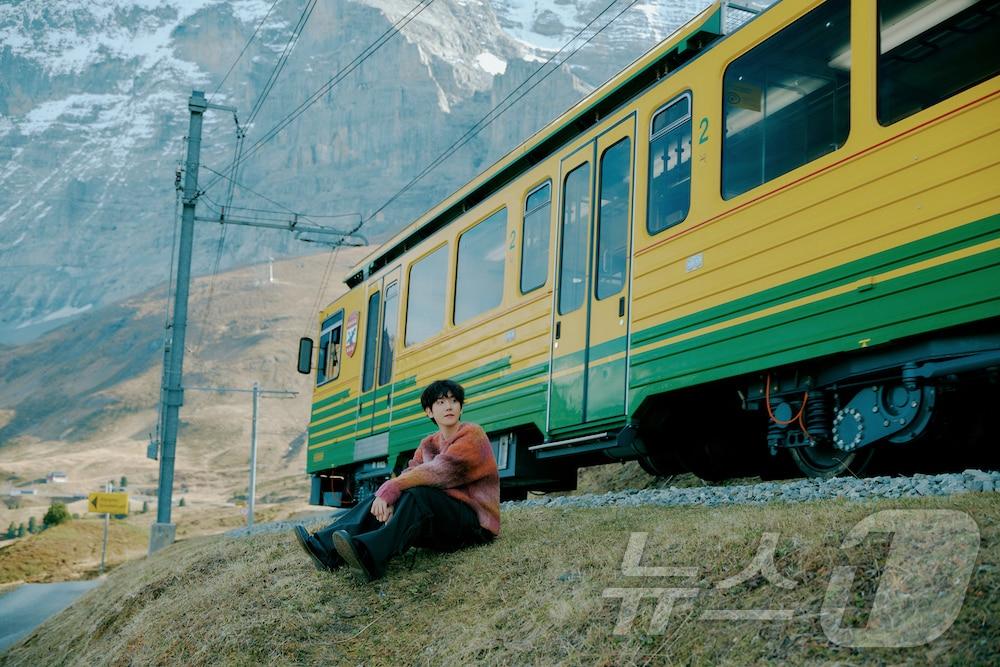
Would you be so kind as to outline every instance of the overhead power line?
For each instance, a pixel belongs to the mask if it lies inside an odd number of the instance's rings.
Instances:
[[[598,29],[564,58],[521,93],[516,94],[571,44],[575,41],[603,15],[611,9],[620,0],[613,0],[596,15],[555,53],[541,65],[518,86],[430,163],[405,185],[351,231],[356,233],[377,215],[398,199],[424,177],[456,152],[509,109],[572,57],[629,9],[639,1],[632,0],[605,24]]]
[[[253,106],[245,124],[250,125],[258,114],[284,68],[316,5],[317,0],[310,0],[303,8],[298,21],[287,41],[283,50],[271,72],[265,85]]]
[[[258,34],[261,28],[269,17],[274,8],[280,0],[274,0],[270,7],[265,15],[257,25],[253,33],[247,41],[239,54],[227,71],[225,75],[216,88],[209,96],[208,101],[210,102],[212,97],[219,91],[247,50]]]
[[[248,149],[240,159],[240,163],[247,160],[258,152],[262,146],[273,139],[286,127],[325,95],[395,36],[400,33],[403,28],[434,2],[434,0],[421,0],[417,4],[344,67],[313,93],[295,109],[280,120]],[[202,189],[202,192],[209,190],[219,182],[220,177],[218,176]]]

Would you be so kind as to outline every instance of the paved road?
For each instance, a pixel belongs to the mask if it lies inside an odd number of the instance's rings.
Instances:
[[[85,592],[103,583],[103,578],[91,580],[66,582],[47,584],[24,584],[0,597],[0,651],[4,651],[10,646],[24,637],[51,616],[67,607]]]

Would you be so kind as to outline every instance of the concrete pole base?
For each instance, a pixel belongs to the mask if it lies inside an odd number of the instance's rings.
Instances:
[[[175,540],[176,525],[172,523],[154,523],[151,527],[148,555],[151,555],[163,548],[173,544]]]

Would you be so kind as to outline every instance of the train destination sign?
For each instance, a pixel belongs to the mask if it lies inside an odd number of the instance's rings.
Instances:
[[[88,495],[88,512],[98,513],[119,514],[128,514],[128,510],[129,506],[127,493],[113,492],[93,492]]]

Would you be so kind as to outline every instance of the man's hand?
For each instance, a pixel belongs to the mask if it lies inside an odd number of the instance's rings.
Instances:
[[[371,512],[379,521],[384,523],[388,521],[393,512],[393,507],[389,505],[380,497],[376,497],[371,507]]]

